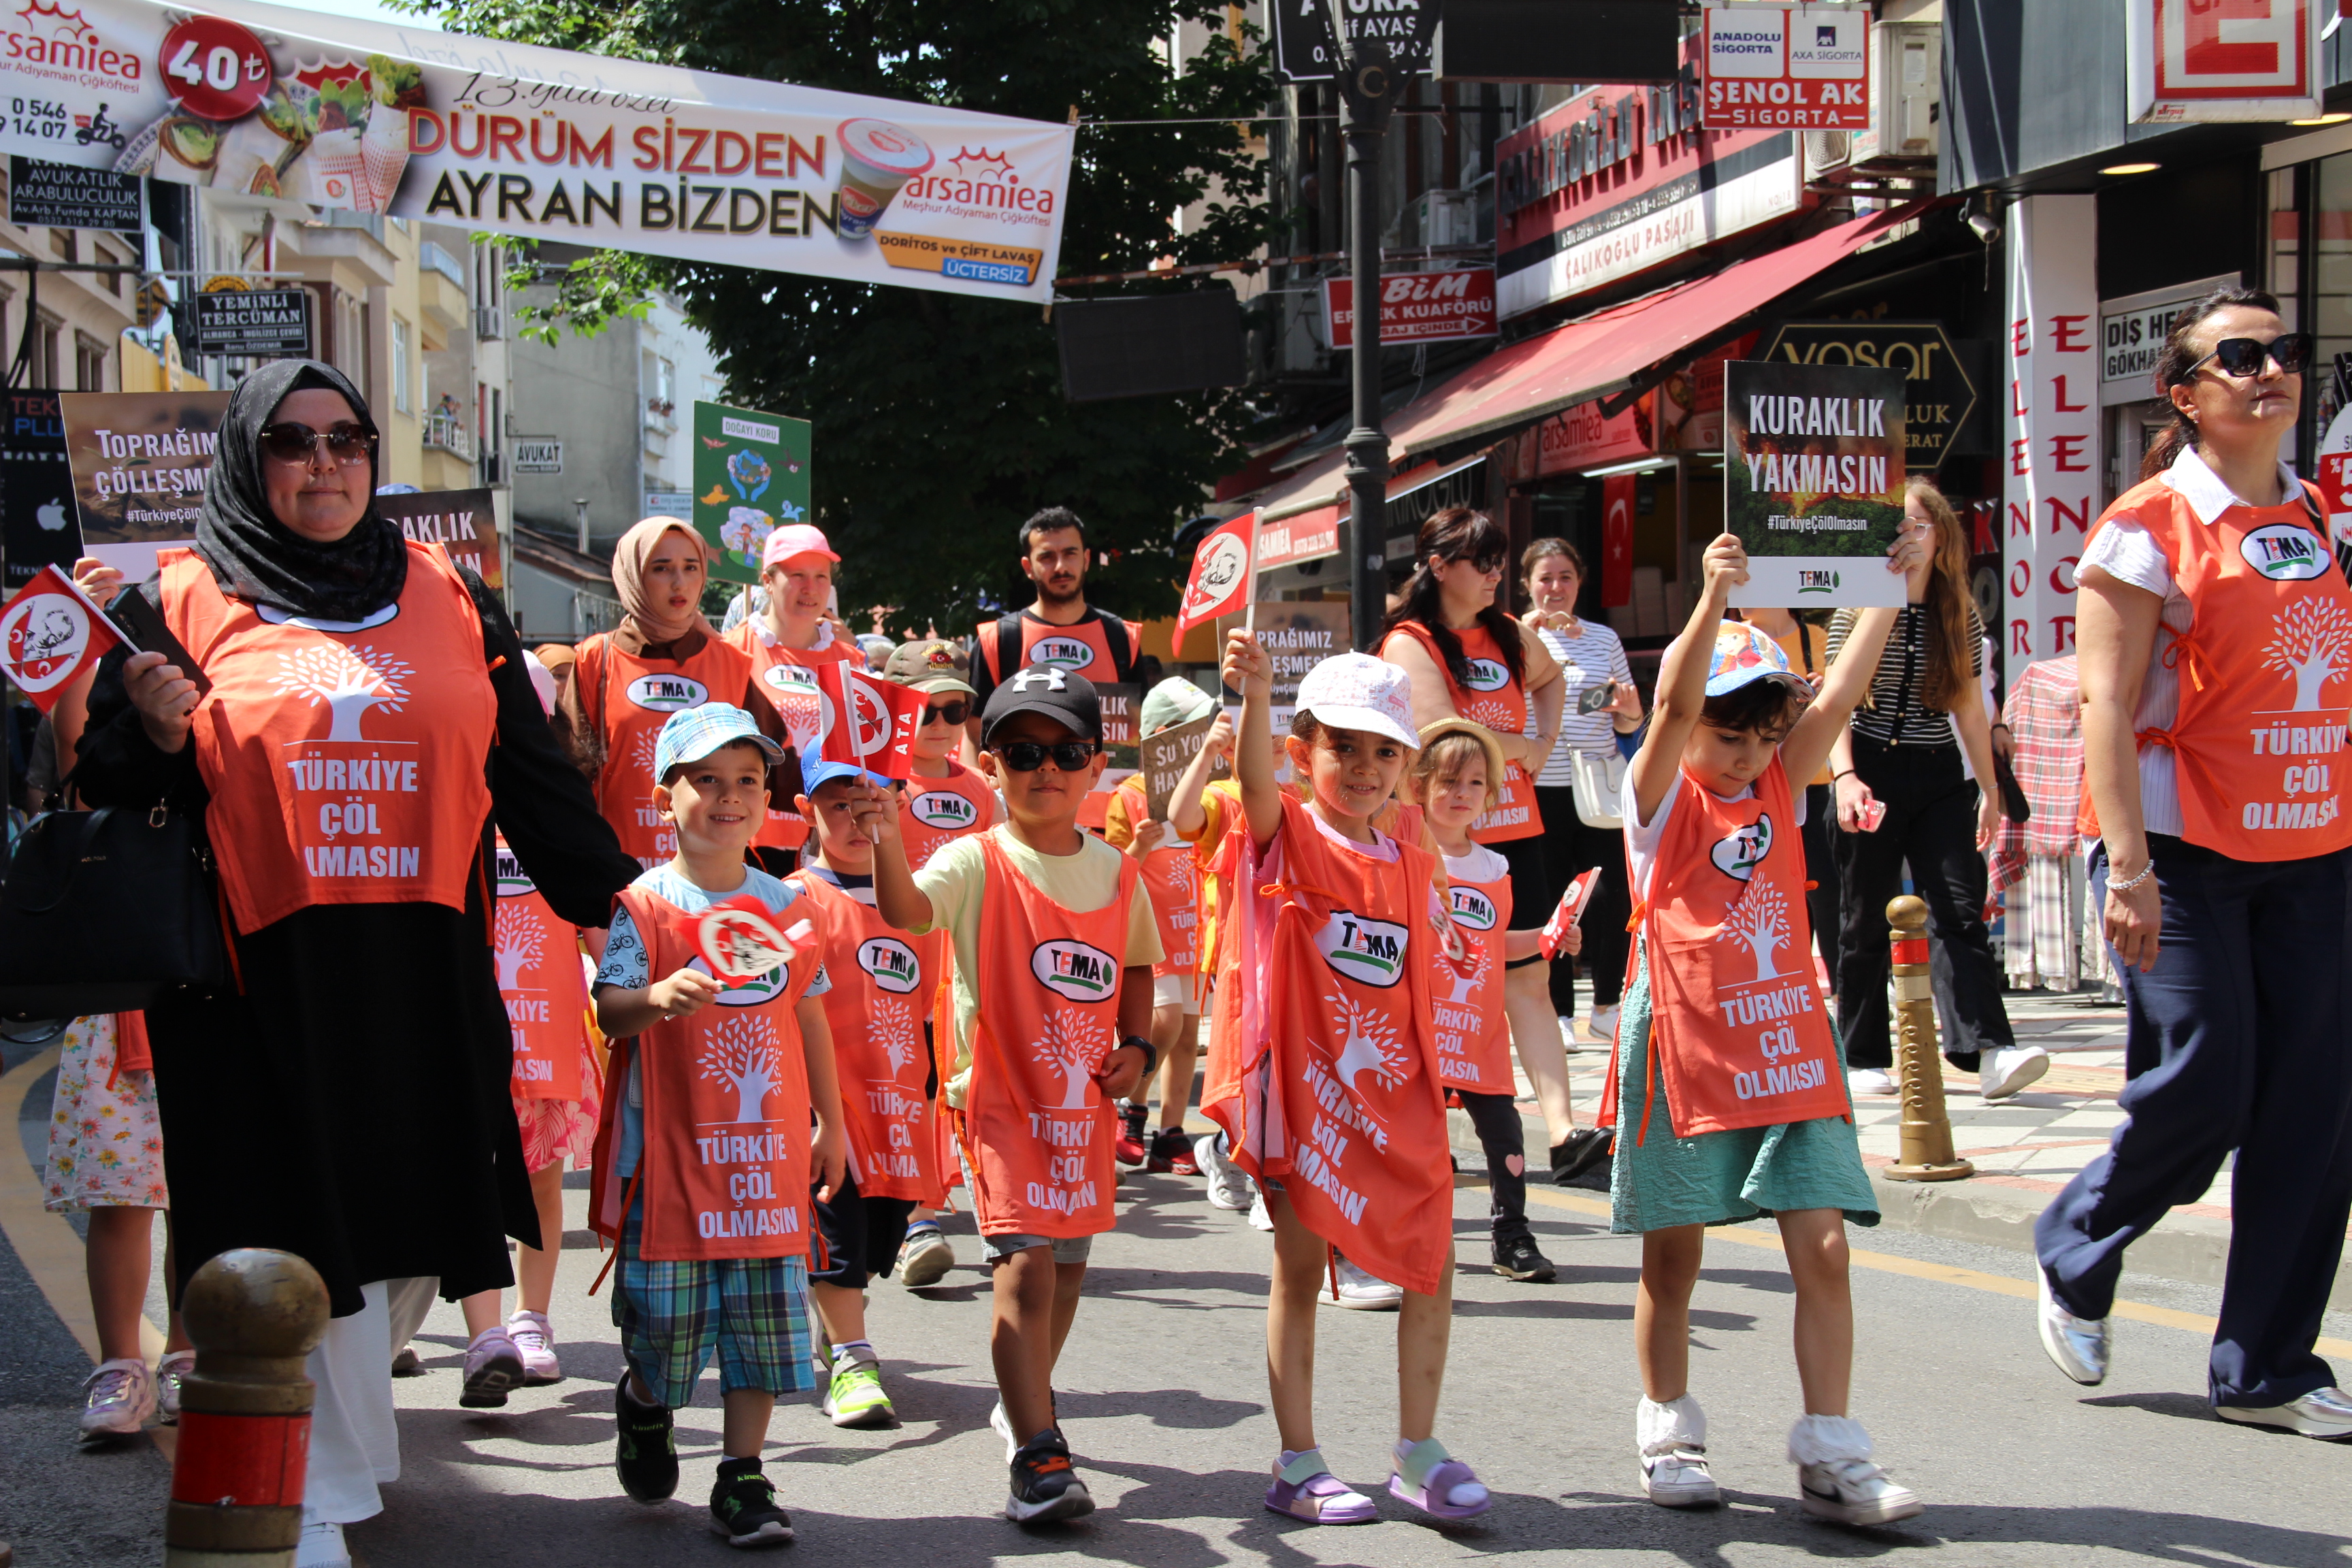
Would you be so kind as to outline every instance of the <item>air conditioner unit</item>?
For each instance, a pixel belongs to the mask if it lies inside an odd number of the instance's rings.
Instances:
[[[499,307],[478,306],[475,312],[475,335],[478,340],[493,341],[504,338],[503,310]]]
[[[1852,158],[1852,146],[1855,137],[1853,132],[1838,131],[1807,131],[1802,133],[1807,174],[1808,177],[1848,164]]]
[[[1853,134],[1850,160],[1857,164],[1879,158],[1935,158],[1940,156],[1941,30],[1939,23],[1882,23],[1872,27],[1874,58],[1869,88],[1870,128]]]
[[[1429,190],[1415,199],[1412,221],[1419,245],[1427,247],[1466,247],[1477,244],[1475,194],[1466,190]]]

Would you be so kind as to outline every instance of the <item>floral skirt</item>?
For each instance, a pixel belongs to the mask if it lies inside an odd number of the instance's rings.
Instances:
[[[534,1173],[568,1157],[573,1169],[586,1169],[591,1163],[600,1110],[596,1090],[583,1084],[583,1100],[515,1099],[512,1102],[519,1124],[527,1171]]]
[[[152,1074],[145,1070],[115,1071],[117,1031],[114,1015],[77,1017],[66,1029],[51,1113],[44,1184],[46,1208],[53,1212],[98,1207],[170,1207]]]

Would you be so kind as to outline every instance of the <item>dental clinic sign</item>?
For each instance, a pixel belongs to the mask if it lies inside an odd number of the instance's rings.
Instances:
[[[2316,117],[2323,112],[2322,27],[2336,10],[2335,0],[2126,0],[2127,85],[2130,117],[2137,124],[2206,121],[2279,121]]]
[[[1709,5],[1706,10],[1701,124],[1707,129],[1868,130],[1869,124],[1870,15],[1863,5]]]

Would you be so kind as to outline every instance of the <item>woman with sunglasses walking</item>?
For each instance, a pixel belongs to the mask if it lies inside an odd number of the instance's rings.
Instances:
[[[2231,1155],[2231,1249],[2209,1366],[2209,1398],[2221,1417],[2322,1437],[2352,1437],[2352,1403],[2315,1348],[2352,1212],[2352,1056],[2344,1040],[2352,817],[2345,812],[2347,712],[2352,702],[2352,591],[2311,491],[2279,458],[2297,423],[2309,336],[2285,332],[2272,295],[2234,287],[2216,291],[2178,317],[2155,371],[2176,417],[2146,454],[2140,482],[2104,512],[2081,554],[2078,637],[2094,884],[2105,886],[2104,924],[2127,1003],[2126,1116],[2105,1152],[2063,1190],[2037,1224],[2041,1338],[2059,1369],[2079,1384],[2099,1384],[2109,1367],[2109,1316],[2126,1247],[2176,1204],[2196,1201]]]
[[[1561,894],[1548,874],[1543,820],[1533,785],[1559,732],[1564,684],[1559,661],[1535,631],[1515,620],[1496,599],[1507,556],[1507,532],[1483,512],[1456,506],[1433,513],[1417,531],[1415,571],[1388,624],[1378,655],[1411,676],[1414,723],[1421,730],[1445,719],[1468,719],[1494,731],[1503,749],[1507,773],[1500,801],[1470,829],[1474,840],[1492,847],[1509,864],[1514,928],[1541,930]],[[1504,1003],[1516,1051],[1543,1110],[1554,1173],[1571,1173],[1591,1164],[1607,1135],[1573,1127],[1563,1035],[1550,998],[1549,963],[1538,953],[1505,967]]]
[[[399,1474],[389,1363],[438,1291],[448,1300],[513,1284],[506,1238],[541,1239],[509,1087],[513,1051],[490,947],[491,819],[562,921],[596,926],[635,871],[551,735],[514,633],[495,596],[437,545],[410,544],[373,507],[378,434],[357,388],[329,365],[292,359],[262,365],[239,382],[225,415],[193,549],[165,551],[143,594],[194,664],[118,647],[100,667],[77,781],[91,805],[145,810],[161,799],[201,815],[216,862],[239,984],[220,995],[165,994],[145,1013],[175,1226],[177,1286],[225,1249],[275,1247],[303,1257],[325,1280],[332,1320],[305,1370],[315,1384],[299,1568],[347,1564],[341,1526],[380,1511],[379,1483]]]

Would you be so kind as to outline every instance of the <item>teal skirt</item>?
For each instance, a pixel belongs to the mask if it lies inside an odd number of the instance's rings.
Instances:
[[[1651,990],[1645,946],[1640,946],[1633,983],[1623,998],[1618,1037],[1618,1125],[1611,1186],[1612,1232],[1629,1235],[1685,1226],[1738,1223],[1783,1211],[1839,1207],[1853,1225],[1874,1226],[1880,1218],[1873,1188],[1860,1159],[1856,1130],[1847,1118],[1832,1118],[1677,1137],[1673,1132],[1666,1087],[1661,1078],[1652,1099]],[[1642,1134],[1644,1102],[1650,1106],[1646,1137]],[[1837,1063],[1842,1079],[1845,1067],[1841,1047]]]

